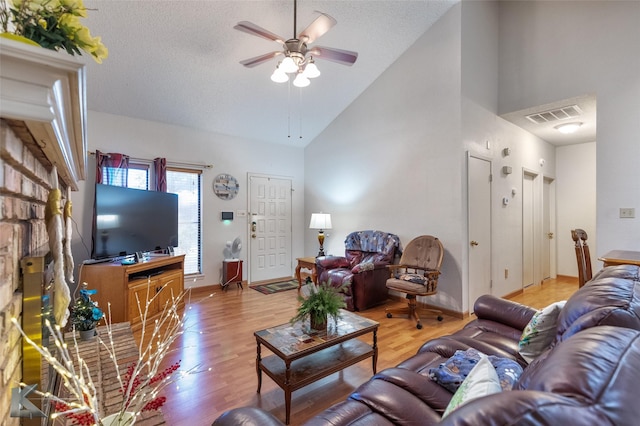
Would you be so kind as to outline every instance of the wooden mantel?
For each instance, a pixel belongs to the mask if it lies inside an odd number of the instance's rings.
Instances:
[[[73,190],[78,190],[77,182],[85,179],[85,171],[87,158],[86,117],[86,66],[65,52],[57,52],[12,40],[0,38],[0,118],[23,122],[31,135],[50,163],[57,167],[59,178]]]

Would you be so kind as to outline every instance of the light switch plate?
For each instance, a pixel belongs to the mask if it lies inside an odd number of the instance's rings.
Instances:
[[[622,218],[635,218],[635,208],[620,208],[619,211],[619,217]]]

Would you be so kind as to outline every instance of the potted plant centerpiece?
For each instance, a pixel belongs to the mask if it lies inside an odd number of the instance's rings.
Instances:
[[[102,319],[104,315],[101,309],[97,307],[97,303],[91,300],[91,295],[96,294],[97,290],[88,290],[86,283],[83,283],[81,288],[79,291],[80,297],[70,306],[70,316],[72,327],[80,333],[81,340],[88,340],[95,336],[95,329],[98,322]]]
[[[291,323],[309,320],[311,330],[326,330],[328,319],[330,317],[337,321],[340,309],[346,307],[343,297],[340,293],[341,287],[332,287],[330,283],[322,283],[318,285],[313,284],[307,277],[307,288],[309,293],[306,297],[302,295],[298,295],[298,300],[301,304],[298,308],[297,315],[290,320]]]

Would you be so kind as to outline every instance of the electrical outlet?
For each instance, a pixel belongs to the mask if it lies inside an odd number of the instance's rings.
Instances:
[[[635,208],[620,208],[619,211],[619,217],[622,218],[635,218]]]

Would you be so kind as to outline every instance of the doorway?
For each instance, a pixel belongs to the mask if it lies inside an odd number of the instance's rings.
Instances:
[[[523,272],[522,283],[523,287],[527,287],[536,283],[536,273],[535,273],[537,261],[536,250],[536,237],[535,239],[537,225],[536,204],[537,206],[535,191],[537,175],[536,173],[524,170],[523,174],[522,187],[522,234],[523,247],[522,256]]]
[[[555,221],[556,217],[555,212],[555,180],[548,177],[543,177],[543,186],[542,213],[543,217],[542,222],[542,252],[541,256],[542,264],[542,281],[556,277],[556,254]]]
[[[292,276],[292,256],[291,252],[292,240],[291,195],[292,183],[291,179],[279,177],[259,175],[249,175],[249,254],[249,283],[283,278],[289,280]]]
[[[468,291],[469,312],[472,313],[474,304],[477,298],[484,294],[492,294],[491,255],[491,176],[492,164],[490,159],[485,158],[467,153],[467,184],[468,192],[467,196],[468,206],[468,256],[469,260]]]

